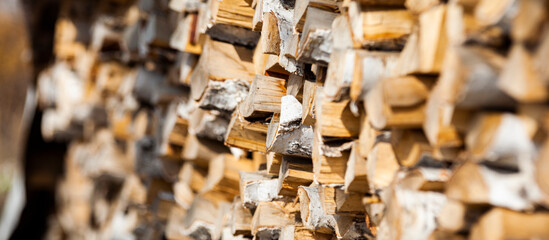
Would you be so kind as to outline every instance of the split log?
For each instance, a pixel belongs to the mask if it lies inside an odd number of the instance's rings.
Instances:
[[[296,196],[298,191],[299,186],[307,186],[313,182],[313,168],[312,163],[310,159],[304,158],[293,157],[283,156],[280,165],[280,170],[278,176],[279,181],[278,186],[279,191],[278,194],[284,196]]]
[[[209,39],[208,38],[204,44],[203,50],[196,67],[193,72],[190,79],[191,85],[191,96],[196,100],[200,100],[210,80],[221,81],[228,79],[240,79],[251,83],[254,77],[254,67],[252,61],[252,57],[253,53],[248,49],[230,44]]]
[[[313,151],[312,156],[315,181],[321,184],[334,184],[343,185],[345,182],[345,174],[351,146],[353,142],[335,140],[331,142],[325,142],[320,135],[318,130],[315,130],[315,134],[313,140]]]
[[[302,157],[310,157],[312,153],[312,146],[313,130],[312,126],[306,125],[301,125],[301,104],[292,95],[288,95],[281,98],[281,113],[273,116],[269,125],[269,129],[267,135],[267,151],[287,155]]]
[[[170,47],[174,48],[180,51],[195,54],[201,54],[202,50],[202,47],[199,41],[196,41],[196,35],[197,14],[193,13],[186,15],[182,21],[179,21],[175,30],[171,36],[169,43]],[[198,38],[202,40],[205,38]]]
[[[278,239],[283,240],[305,239],[316,240],[329,240],[333,238],[332,234],[327,234],[319,233],[302,226],[294,225],[288,225],[283,228]]]
[[[344,189],[346,193],[355,192],[361,193],[365,193],[369,192],[369,185],[367,175],[367,162],[366,158],[362,156],[358,140],[353,143],[349,158],[347,162],[347,166],[345,174],[345,180]]]
[[[534,197],[536,196],[536,185],[533,181],[532,176],[525,172],[516,172],[497,169],[492,169],[486,166],[470,163],[466,163],[457,169],[447,185],[446,191],[446,195],[450,198],[470,204],[489,204],[504,207],[515,210],[521,210],[532,209]]]
[[[269,54],[280,55],[280,36],[278,31],[277,20],[274,14],[269,12],[263,15],[263,20],[261,32],[263,36],[260,39],[263,41],[261,45],[263,49],[263,54]]]
[[[397,75],[404,75],[417,73],[420,74],[429,74],[441,72],[442,63],[445,55],[447,44],[445,24],[446,6],[444,5],[438,5],[422,13],[419,18],[419,29],[412,32],[400,56],[399,61],[395,70]]]
[[[425,102],[429,95],[429,90],[433,81],[429,78],[419,78],[410,76],[398,77],[385,79],[378,83],[376,87],[367,94],[366,101],[366,107],[368,118],[374,128],[381,129],[393,127],[404,128],[412,128],[421,126],[425,117]]]
[[[341,215],[363,215],[365,210],[362,204],[362,195],[357,193],[345,193],[344,190],[337,187],[322,186],[320,189],[321,201],[324,210],[326,214],[332,215],[336,214]]]
[[[446,197],[442,193],[428,192],[421,192],[396,188],[392,193],[387,205],[387,211],[384,218],[379,226],[377,237],[382,237],[392,239],[404,238],[419,239],[425,239],[437,228],[436,218],[440,213],[446,201]]]
[[[504,66],[497,86],[503,91],[518,101],[523,102],[543,102],[547,100],[548,96],[548,91],[546,83],[541,78],[536,70],[532,55],[520,44],[515,44],[511,49],[507,60]]]
[[[363,10],[358,2],[350,2],[348,11],[353,35],[353,40],[355,44],[363,47],[364,48],[382,50],[398,50],[402,49],[410,33],[414,24],[414,19],[410,12],[406,10],[397,9],[383,10]]]
[[[394,149],[395,155],[399,162],[400,166],[413,167],[427,161],[433,157],[433,150],[427,139],[424,134],[421,130],[393,130],[391,133],[391,143]]]
[[[251,212],[247,209],[243,207],[242,202],[240,196],[236,196],[233,201],[232,206],[232,211],[230,224],[231,226],[231,233],[234,235],[251,235],[251,228],[252,216]]]
[[[306,22],[306,18],[308,15],[308,10],[313,7],[319,9],[326,10],[332,12],[336,12],[338,9],[337,1],[331,0],[305,0],[303,1],[296,1],[294,8],[292,25],[294,26],[295,31],[299,32],[303,32],[304,26]]]
[[[273,178],[262,172],[253,173],[240,172],[240,192],[243,205],[247,208],[255,208],[261,202],[267,202],[277,198],[278,194],[278,180]]]
[[[297,60],[307,63],[314,63],[327,65],[330,60],[330,55],[332,51],[331,31],[332,27],[332,23],[337,14],[319,9],[314,7],[308,7],[306,11],[307,13],[299,45],[297,56]]]
[[[258,204],[258,205],[253,217],[252,222],[252,232],[257,238],[264,239],[276,239],[278,238],[283,227],[294,224],[294,220],[289,216],[290,214],[286,209],[275,202],[262,202]]]
[[[219,201],[230,201],[234,199],[234,197],[239,195],[240,178],[239,171],[253,171],[252,161],[247,159],[236,159],[233,155],[227,154],[223,154],[214,159],[211,160],[208,170],[208,175],[204,186],[201,190],[201,194],[207,196],[211,199],[219,199]]]
[[[266,150],[265,144],[268,128],[267,124],[259,121],[253,122],[248,121],[242,117],[238,111],[233,114],[233,115],[229,124],[227,134],[225,137],[225,144],[232,147],[236,147],[253,151],[265,152]]]
[[[285,80],[283,79],[261,75],[256,75],[256,76],[251,85],[248,95],[240,105],[239,110],[241,115],[246,118],[253,118],[264,117],[272,113],[280,113],[280,98],[286,95]]]
[[[244,100],[248,93],[249,85],[246,81],[240,80],[236,80],[228,79],[222,82],[218,81],[209,81],[207,86],[198,104],[199,107],[206,110],[217,110],[229,114],[233,112],[236,108],[239,103]]]
[[[280,165],[281,167],[283,155],[272,152],[268,152],[270,153],[267,153],[267,173],[271,175],[275,175],[279,174],[280,170]]]
[[[482,216],[479,221],[472,229],[470,237],[472,239],[494,239],[517,238],[515,239],[524,238],[545,238],[549,237],[549,232],[545,226],[549,223],[549,215],[546,213],[522,213],[500,208],[495,208]]]
[[[445,189],[445,185],[448,180],[452,174],[451,170],[444,168],[422,167],[421,167],[405,172],[401,178],[397,180],[397,184],[403,188],[412,190],[417,191],[426,191],[441,192]]]
[[[482,114],[475,119],[466,137],[466,144],[467,148],[470,152],[471,160],[477,162],[485,162],[491,165],[496,166],[513,169],[517,169],[519,165],[519,161],[532,161],[534,153],[534,146],[531,138],[535,132],[535,127],[529,127],[537,124],[531,119],[510,114]]]
[[[374,190],[381,189],[388,187],[391,183],[396,173],[399,169],[399,165],[393,150],[391,144],[387,142],[379,142],[374,145],[367,158],[367,175],[368,181],[370,185],[370,189]]]
[[[350,101],[346,100],[339,102],[329,102],[324,98],[324,94],[320,88],[315,94],[315,109],[316,121],[315,125],[322,136],[337,137],[357,137],[359,133],[359,124],[360,126],[359,118],[352,113],[350,107]]]

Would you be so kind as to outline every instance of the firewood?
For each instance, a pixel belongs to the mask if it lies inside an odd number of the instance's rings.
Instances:
[[[521,44],[515,44],[512,48],[507,61],[504,66],[499,80],[498,85],[503,91],[518,101],[523,102],[541,102],[546,101],[548,94],[547,86],[536,71],[532,56]],[[521,79],[521,81],[517,81],[516,79]]]
[[[546,181],[547,177],[543,172],[549,167],[549,162],[547,157],[549,153],[549,143],[546,139],[541,147],[538,158],[535,164],[535,168],[534,177],[537,184],[538,185],[542,195],[541,203],[545,205],[549,205],[549,186]]]
[[[394,52],[366,51],[367,52],[359,51],[355,63],[357,64],[354,68],[353,77],[350,86],[350,90],[349,94],[352,100],[358,101],[364,97],[369,90],[374,88],[377,83],[383,79],[392,76],[397,64],[399,54]]]
[[[251,24],[254,12],[250,4],[245,0],[232,0],[230,1],[225,1],[221,2],[213,1],[208,1],[210,5],[209,7],[212,15],[212,23],[217,24],[222,24],[236,26],[251,29]]]
[[[217,216],[218,209],[215,204],[210,201],[206,198],[199,196],[194,198],[193,204],[192,204],[183,221],[183,225],[184,229],[182,231],[184,235],[189,236],[194,236],[207,238],[213,236],[215,229],[215,224]]]
[[[247,235],[251,234],[251,229],[252,215],[250,211],[242,206],[241,200],[239,196],[236,196],[233,201],[232,205],[231,226],[231,233],[234,235]]]
[[[271,174],[272,175],[278,175],[280,171],[280,168],[282,163],[283,155],[275,153],[276,152],[271,152],[267,153],[267,173]]]
[[[450,198],[471,204],[488,204],[505,207],[516,210],[521,210],[532,209],[533,199],[532,191],[536,191],[536,187],[530,175],[526,172],[513,172],[497,169],[492,169],[486,166],[470,163],[466,163],[458,168],[448,183],[446,189],[446,195]]]
[[[392,193],[387,207],[388,211],[386,212],[385,216],[380,225],[377,237],[399,238],[406,237],[422,239],[428,237],[436,227],[436,218],[440,213],[446,201],[446,197],[442,193],[428,192],[421,192],[396,188]]]
[[[456,233],[470,230],[474,223],[478,221],[478,218],[482,216],[489,208],[488,206],[476,205],[467,205],[455,200],[448,199],[437,218],[438,222],[438,228],[441,232],[448,233]]]
[[[254,13],[252,21],[252,30],[255,31],[260,31],[262,30],[263,14],[264,16],[263,7],[263,0],[255,0]]]
[[[208,170],[208,175],[204,186],[201,190],[201,194],[209,196],[211,200],[214,198],[222,201],[231,201],[234,197],[239,195],[240,178],[239,171],[253,171],[252,161],[247,159],[236,159],[233,155],[227,154],[223,154],[211,160],[211,165]]]
[[[295,30],[302,33],[306,20],[307,15],[308,17],[308,10],[311,8],[315,8],[320,9],[327,10],[331,12],[335,12],[338,8],[337,1],[331,0],[307,0],[303,1],[299,1],[295,3],[293,16],[293,20],[292,24],[293,24]]]
[[[402,51],[397,67],[396,66],[397,75],[403,75],[417,73],[423,73],[427,74],[440,72],[442,64],[442,60],[445,55],[445,51],[447,43],[445,31],[445,17],[446,9],[445,5],[439,5],[422,13],[419,18],[419,30],[413,31],[408,39],[406,45]]]
[[[229,149],[225,146],[221,142],[205,138],[198,137],[193,134],[189,134],[186,141],[186,146],[183,150],[182,155],[182,159],[192,161],[205,167],[208,165],[208,162],[218,156],[219,154],[228,153]]]
[[[331,35],[332,23],[337,14],[319,9],[314,7],[308,7],[306,11],[307,13],[303,30],[299,44],[299,47],[297,55],[297,60],[309,63],[318,63],[327,65],[330,59],[329,56],[332,50],[332,46],[330,36]]]
[[[321,201],[324,210],[326,214],[330,214],[332,215],[336,214],[345,215],[360,215],[364,213],[364,209],[362,205],[362,195],[357,193],[345,193],[341,188],[324,186],[320,188],[320,193],[322,197]]]
[[[302,91],[303,85],[304,80],[302,76],[299,76],[295,74],[291,74],[288,79],[286,89],[287,87],[287,91],[286,93],[287,95],[291,95],[295,97],[299,100],[302,98]]]
[[[320,233],[328,234],[333,233],[339,238],[348,239],[352,239],[361,236],[363,237],[367,230],[365,231],[366,227],[364,222],[358,222],[355,218],[348,216],[330,215],[325,213],[325,211],[321,203],[322,196],[319,191],[319,186],[303,187],[303,186],[299,188],[298,193],[300,204],[300,208],[301,218],[305,227]]]
[[[321,136],[340,137],[357,137],[359,132],[359,119],[350,111],[350,101],[346,100],[339,102],[329,102],[324,98],[324,94],[321,89],[317,89],[315,96],[315,108],[317,119],[315,124],[320,132]]]
[[[198,10],[198,6],[199,6],[201,2],[198,0],[170,0],[169,5],[170,9],[180,12],[194,12]]]
[[[445,188],[444,186],[449,179],[452,173],[452,171],[448,169],[444,168],[424,167],[420,167],[413,170],[407,171],[404,176],[400,179],[398,184],[403,188],[412,190],[423,191],[427,191],[442,192]]]
[[[196,67],[193,72],[190,79],[191,85],[191,94],[194,100],[198,100],[201,98],[210,80],[223,81],[227,79],[240,79],[251,83],[254,77],[254,69],[253,64],[251,61],[252,52],[249,50],[243,47],[234,46],[230,44],[208,39],[204,44],[204,48]]]
[[[297,196],[298,187],[304,185],[310,185],[313,181],[313,168],[311,160],[306,158],[293,157],[283,156],[280,165],[280,170],[278,174],[278,181],[279,195],[286,196]]]
[[[414,24],[414,17],[406,10],[395,9],[387,10],[363,10],[358,2],[351,2],[349,5],[349,15],[353,36],[353,41],[360,46],[371,49],[396,50],[402,49],[408,36],[412,32],[412,28]]]
[[[406,8],[412,12],[416,14],[419,14],[426,11],[440,3],[440,1],[438,0],[406,0],[405,3]]]
[[[549,109],[547,105],[549,46],[548,4],[542,0],[199,0],[115,0],[93,4],[86,1],[64,1],[59,7],[59,16],[43,22],[40,3],[26,4],[30,27],[33,43],[27,54],[1,53],[6,58],[32,65],[37,71],[36,95],[31,87],[26,100],[14,99],[20,103],[37,101],[39,109],[36,119],[43,139],[67,145],[65,171],[56,189],[57,205],[46,238],[151,239],[372,239],[480,239],[547,238],[545,208],[549,207],[548,165],[549,145]],[[7,138],[23,128],[20,109],[2,120],[21,122],[2,141],[0,155],[10,158],[12,151],[28,152],[27,192],[56,182],[53,175],[39,173],[32,159],[38,154],[48,161],[51,157],[36,146],[34,126],[25,151],[21,137]],[[11,191],[24,189],[16,171],[3,186],[10,191],[0,191],[0,220],[11,212]],[[47,45],[42,34],[54,26],[56,30],[49,63],[44,62]],[[2,80],[10,91],[26,88],[28,83],[17,81],[21,88]],[[16,47],[9,38],[0,47]],[[5,224],[0,224],[0,238],[5,235]],[[33,71],[15,70],[24,77]],[[9,105],[14,95],[6,94]],[[0,22],[5,16],[0,6]]]
[[[305,187],[301,186],[298,191],[298,195],[300,203],[300,208],[301,218],[305,227],[321,233],[326,233],[328,234],[333,232],[333,228],[336,224],[334,216],[326,214],[321,204],[321,197],[318,186]]]
[[[345,175],[345,181],[344,188],[345,192],[352,192],[365,193],[369,192],[369,185],[367,175],[367,167],[366,169],[367,162],[366,158],[361,154],[361,150],[358,141],[354,141],[347,164]]]
[[[329,240],[333,238],[332,234],[327,234],[319,233],[302,226],[290,225],[288,225],[283,228],[280,234],[279,239],[284,240],[304,239],[319,240]]]
[[[226,113],[232,113],[236,108],[239,103],[244,100],[248,92],[249,85],[246,81],[240,80],[236,80],[228,79],[222,82],[214,81],[209,81],[207,86],[198,104],[200,108],[208,110],[217,110]]]
[[[193,36],[196,34],[197,14],[191,13],[184,17],[183,21],[179,21],[176,28],[174,32],[171,36],[169,43],[170,47],[177,49],[180,51],[195,54],[200,54],[202,51],[202,47],[199,42],[195,41],[197,37]]]
[[[270,113],[280,113],[280,98],[286,94],[286,90],[284,86],[285,80],[279,78],[257,75],[256,76],[251,85],[248,95],[240,105],[239,110],[243,117],[248,118],[253,118],[264,117]]]
[[[314,113],[315,111],[315,94],[317,90],[315,89],[320,88],[322,87],[314,81],[312,81],[305,79],[303,84],[303,88],[302,111],[302,124],[310,125],[314,125],[315,121]]]
[[[261,37],[262,41],[263,40],[262,44],[264,54],[271,54],[278,55],[280,52],[280,38],[277,24],[277,20],[273,13],[265,13],[263,17],[262,29],[261,32],[266,35]]]
[[[504,63],[501,56],[489,50],[477,48],[470,48],[460,47],[456,49],[448,50],[445,55],[445,59],[440,78],[437,84],[443,92],[443,96],[445,100],[459,108],[476,109],[490,107],[509,107],[514,104],[513,100],[506,94],[497,87],[497,80]],[[480,87],[471,88],[472,84]]]
[[[277,198],[278,194],[278,180],[273,178],[269,176],[265,173],[260,172],[256,173],[252,173],[240,172],[240,192],[243,205],[247,208],[255,208],[261,202],[267,202]]]
[[[381,189],[389,186],[393,179],[400,166],[397,161],[395,154],[392,148],[390,143],[386,142],[379,142],[374,145],[372,149],[369,153],[367,159],[366,168],[367,166],[367,176],[370,187],[370,189]]]
[[[332,47],[332,53],[335,50],[342,50],[351,48],[360,46],[355,46],[352,40],[352,34],[349,19],[347,14],[341,14],[336,16],[332,23],[332,42],[333,40]]]
[[[532,119],[525,117],[521,117],[509,114],[484,114],[477,117],[466,137],[466,143],[467,147],[470,151],[471,156],[471,160],[479,162],[487,162],[493,165],[514,169],[518,168],[519,162],[533,157],[533,144],[530,137],[535,133],[529,130],[529,125],[535,124]]]
[[[411,167],[415,166],[420,163],[427,158],[433,158],[433,150],[427,139],[422,131],[414,130],[393,130],[391,133],[391,143],[394,149],[395,155],[399,162],[401,166]]]
[[[268,129],[266,124],[259,121],[255,122],[251,122],[246,120],[242,117],[238,111],[233,115],[229,124],[227,134],[225,137],[225,144],[232,147],[237,147],[245,149],[252,151],[266,152],[265,142]]]
[[[281,97],[281,113],[273,116],[269,125],[269,129],[267,135],[267,143],[266,141],[267,150],[284,155],[289,155],[303,157],[310,157],[312,153],[312,146],[313,130],[312,126],[300,124],[302,115],[301,110],[301,104],[292,95]]]
[[[470,237],[472,239],[491,239],[520,238],[545,238],[549,236],[549,233],[545,227],[549,220],[549,215],[546,213],[534,213],[532,214],[516,212],[507,209],[495,208],[482,216],[479,221],[472,229]]]
[[[429,87],[432,81],[428,78],[419,78],[410,76],[402,77],[390,78],[380,81],[374,89],[369,92],[366,99],[367,105],[366,106],[368,117],[373,127],[380,129],[392,127],[407,128],[412,128],[421,126],[425,117],[425,102],[429,94]],[[398,85],[404,88],[394,87]]]
[[[288,216],[289,214],[286,209],[275,202],[262,202],[258,204],[253,217],[251,226],[252,230],[252,234],[256,235],[259,238],[278,238],[279,235],[282,228],[293,223],[293,220]]]
[[[343,185],[345,181],[345,175],[347,163],[349,156],[351,147],[353,142],[336,140],[331,142],[325,142],[320,135],[318,130],[315,130],[315,134],[313,140],[313,150],[312,154],[314,175],[316,181],[321,184],[334,184]]]

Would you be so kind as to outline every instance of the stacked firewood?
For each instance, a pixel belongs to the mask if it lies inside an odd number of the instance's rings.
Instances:
[[[50,223],[49,237],[147,239],[305,239],[549,239],[549,148],[548,83],[549,36],[548,3],[543,0],[207,0],[104,0],[96,1],[65,1],[56,28],[55,63],[39,76],[38,103],[44,110],[42,129],[44,138],[70,140],[65,174],[58,188],[58,210]]]

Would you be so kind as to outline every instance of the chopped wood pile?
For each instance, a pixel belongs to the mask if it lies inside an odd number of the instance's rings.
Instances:
[[[57,192],[59,208],[51,222],[48,237],[99,239],[267,239],[549,239],[549,117],[548,113],[549,55],[548,1],[541,0],[216,0],[111,0],[95,2],[65,1],[55,31],[55,62],[38,77],[38,104],[44,111],[42,131],[44,138],[70,140],[64,175]]]

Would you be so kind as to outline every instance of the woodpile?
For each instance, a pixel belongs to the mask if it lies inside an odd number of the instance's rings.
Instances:
[[[59,209],[50,223],[49,237],[147,239],[345,239],[549,239],[549,117],[548,113],[549,5],[545,0],[298,0],[104,0],[90,5],[85,1],[65,1],[56,27],[55,62],[39,76],[38,104],[44,111],[42,130],[44,138],[70,140],[65,173],[57,191]]]

